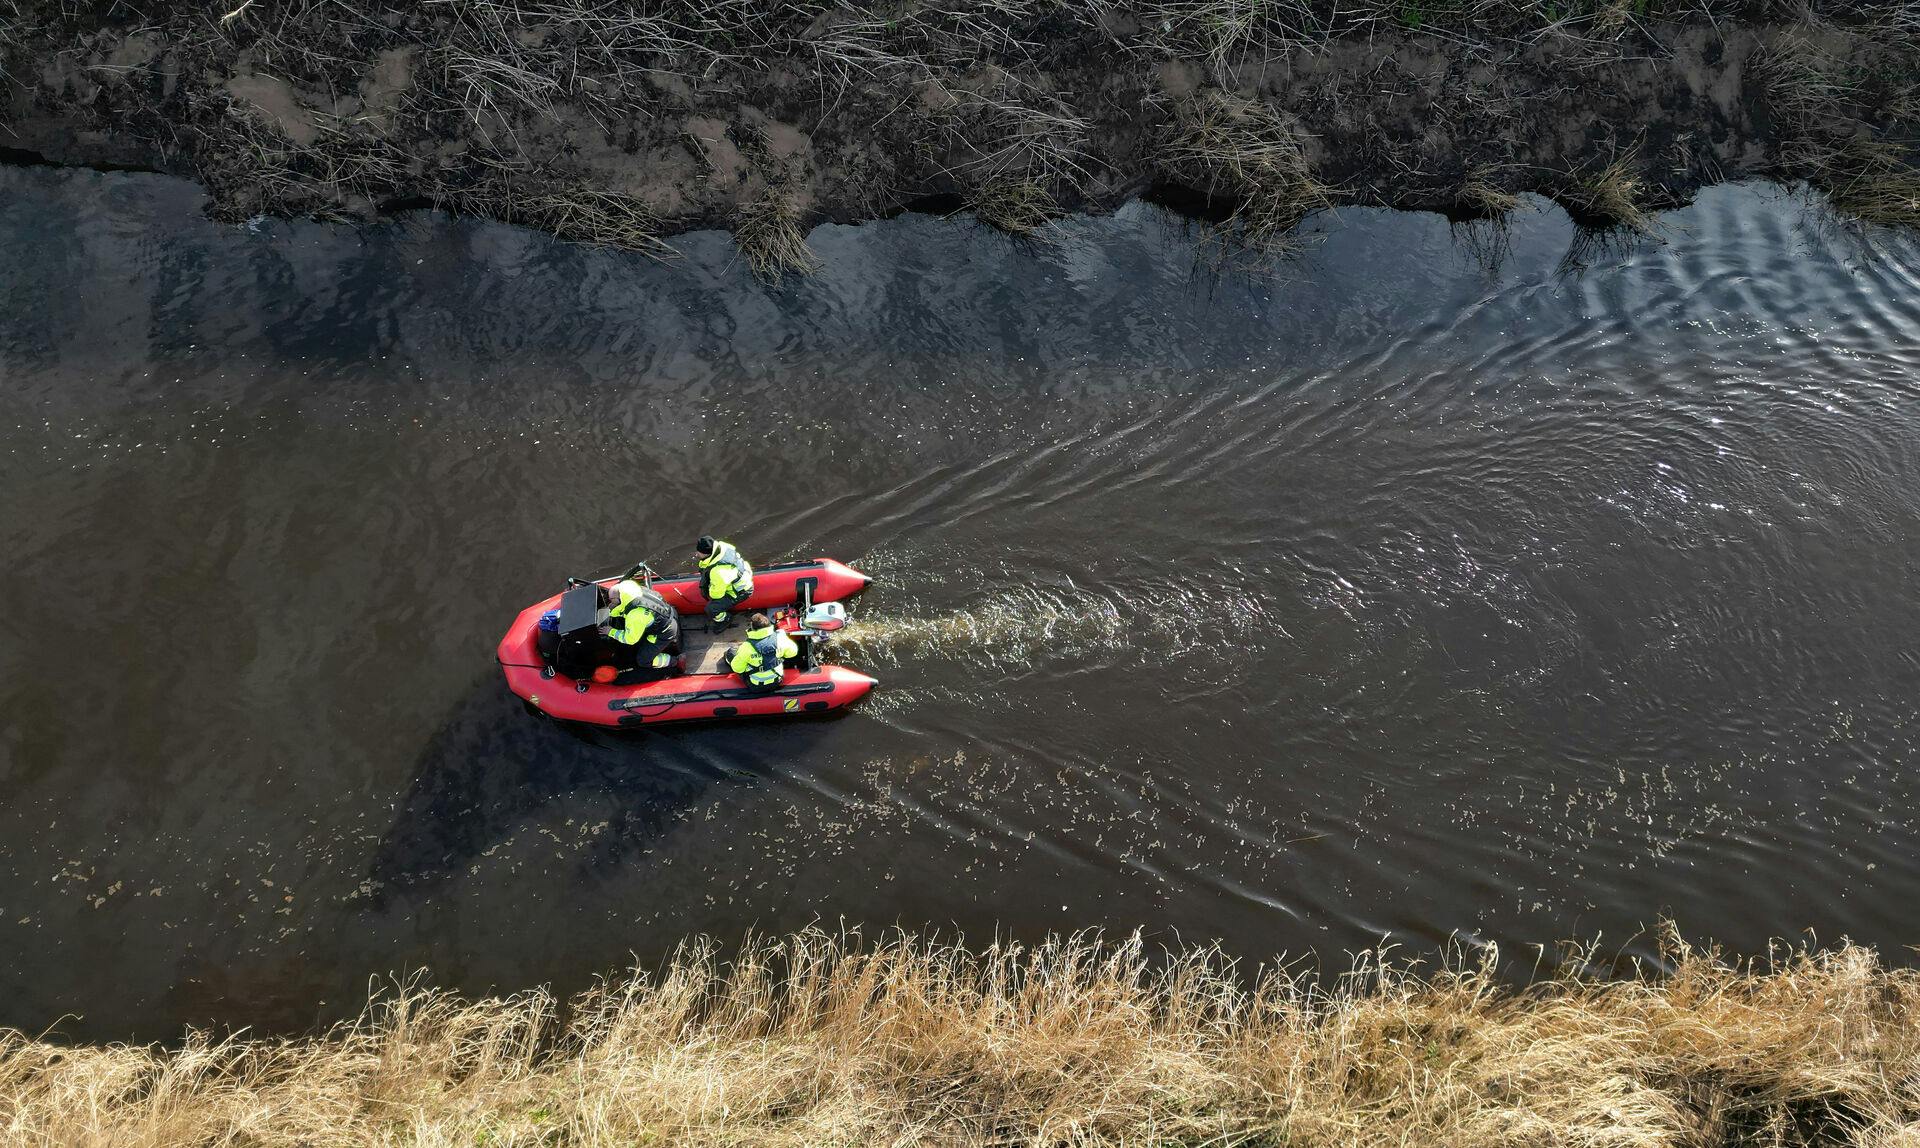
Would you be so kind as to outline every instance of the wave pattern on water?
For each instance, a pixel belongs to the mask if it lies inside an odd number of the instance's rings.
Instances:
[[[1075,241],[1027,252],[937,219],[816,230],[822,274],[769,290],[739,271],[724,236],[693,236],[673,269],[489,224],[419,214],[359,232],[286,222],[229,230],[196,219],[193,194],[166,180],[0,169],[0,458],[12,513],[0,519],[0,781],[0,968],[28,1028],[83,1000],[156,1036],[243,1000],[283,1000],[299,1024],[373,968],[432,964],[478,986],[576,978],[691,932],[793,927],[821,917],[948,922],[978,934],[1149,922],[1250,955],[1454,934],[1529,943],[1575,932],[1626,935],[1661,907],[1737,946],[1808,926],[1903,944],[1920,875],[1911,697],[1920,692],[1920,584],[1920,244],[1832,230],[1801,202],[1728,187],[1665,219],[1659,241],[1594,246],[1551,209],[1521,215],[1496,263],[1430,216],[1351,211],[1284,275],[1195,279],[1190,241],[1144,206],[1074,225]],[[881,677],[881,691],[842,721],[600,734],[533,723],[501,689],[488,661],[505,620],[572,574],[684,562],[693,537],[727,535],[761,561],[833,553],[876,576],[835,656]],[[133,577],[143,626],[70,607],[92,578]]]
[[[1100,595],[1069,589],[1061,591],[1031,589],[1005,592],[976,604],[931,617],[913,618],[861,613],[856,624],[833,638],[831,645],[838,659],[890,666],[931,658],[978,660],[990,665],[1028,667],[1042,660],[1076,658],[1120,648],[1130,630],[1116,604]]]

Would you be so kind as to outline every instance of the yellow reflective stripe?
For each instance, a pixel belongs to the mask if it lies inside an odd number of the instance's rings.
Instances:
[[[624,644],[631,645],[637,644],[644,634],[651,643],[657,640],[657,636],[646,635],[646,631],[654,621],[654,615],[649,611],[643,609],[624,617],[611,619],[609,626],[609,635]]]

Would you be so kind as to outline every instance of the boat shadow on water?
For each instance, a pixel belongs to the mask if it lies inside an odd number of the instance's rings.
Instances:
[[[709,722],[623,731],[597,729],[531,716],[495,675],[488,675],[470,688],[422,750],[407,789],[394,800],[395,818],[374,849],[365,892],[376,910],[427,895],[530,825],[579,813],[583,820],[606,821],[606,827],[578,848],[578,879],[590,880],[657,840],[717,786],[759,787],[809,756],[844,713],[739,722]]]

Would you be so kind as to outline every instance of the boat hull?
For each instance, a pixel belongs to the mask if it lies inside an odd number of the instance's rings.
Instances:
[[[799,601],[802,589],[810,589],[813,602],[839,601],[859,593],[872,581],[867,575],[833,559],[817,559],[805,562],[781,564],[755,570],[754,593],[734,609],[751,610],[790,605]],[[706,601],[699,591],[699,575],[690,574],[654,580],[651,587],[660,593],[682,614],[701,615]]]
[[[655,681],[624,684],[579,681],[556,673],[539,655],[537,630],[541,616],[559,606],[560,594],[523,609],[496,649],[509,689],[540,713],[557,719],[612,728],[627,728],[674,722],[816,715],[846,708],[865,697],[877,683],[872,677],[840,665],[821,665],[809,670],[789,666],[778,688],[763,691],[747,689],[736,675],[724,672],[693,672]],[[755,572],[755,592],[738,610],[768,609],[798,603],[804,589],[813,602],[837,601],[858,593],[870,580],[866,575],[829,558],[778,566]],[[686,626],[687,664],[709,670],[720,669],[719,655],[733,640],[696,633],[704,603],[696,591],[695,575],[655,580],[652,584],[681,614],[693,616]]]

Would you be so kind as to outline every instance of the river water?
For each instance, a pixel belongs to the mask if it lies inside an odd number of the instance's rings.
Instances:
[[[753,282],[722,235],[685,236],[674,265],[427,212],[371,227],[205,221],[195,189],[157,176],[0,170],[0,1023],[85,1036],[165,1037],[185,1021],[303,1027],[355,1005],[370,973],[423,968],[450,986],[567,988],[691,934],[896,922],[979,939],[1095,926],[1343,965],[1345,952],[1387,937],[1418,954],[1456,937],[1530,961],[1531,944],[1598,935],[1609,953],[1647,954],[1660,915],[1744,951],[1805,929],[1897,947],[1919,941],[1914,706],[1920,691],[1920,243],[1835,229],[1817,206],[1764,187],[1721,187],[1663,221],[1661,242],[1593,243],[1541,204],[1501,236],[1427,216],[1352,209],[1323,222],[1302,257],[1260,273],[1217,273],[1190,229],[1148,205],[1061,225],[1057,243],[1027,249],[962,221],[915,216],[813,233],[825,270],[774,290]],[[734,539],[757,561],[834,554],[877,576],[843,659],[883,680],[871,702],[840,721],[581,735],[527,718],[499,682],[491,649],[513,614],[572,574],[604,573],[642,557],[675,569],[703,531]]]

